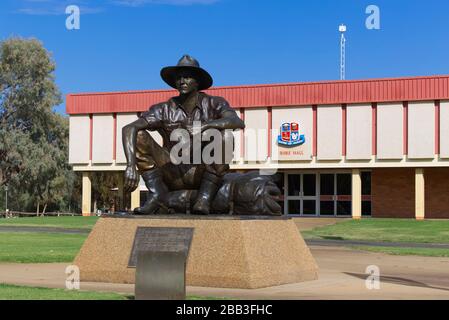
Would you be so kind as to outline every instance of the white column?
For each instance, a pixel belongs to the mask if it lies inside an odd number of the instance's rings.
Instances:
[[[361,174],[360,169],[353,169],[352,172],[352,218],[355,219],[361,219],[362,215],[362,193],[361,178]]]
[[[417,220],[424,220],[425,218],[425,183],[424,170],[421,168],[416,168],[415,171],[415,216]]]
[[[83,172],[82,177],[82,215],[85,216],[90,216],[91,214],[91,181],[90,174],[87,172]]]
[[[132,211],[136,208],[140,207],[140,184],[137,189],[133,192],[131,194],[131,206],[130,210]]]

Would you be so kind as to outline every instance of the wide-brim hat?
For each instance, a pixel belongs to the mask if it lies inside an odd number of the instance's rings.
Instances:
[[[197,81],[199,86],[198,90],[203,90],[207,89],[212,86],[213,80],[209,73],[205,70],[201,68],[199,62],[195,59],[188,55],[184,55],[179,61],[177,65],[175,66],[164,67],[161,71],[161,76],[164,81],[171,87],[176,88],[176,79],[179,72],[186,70],[191,73],[192,77],[194,77]]]

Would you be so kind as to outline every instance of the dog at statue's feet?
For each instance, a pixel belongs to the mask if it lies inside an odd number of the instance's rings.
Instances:
[[[271,176],[262,176],[256,171],[245,173],[230,173],[225,175],[222,184],[213,200],[211,214],[218,214],[247,215],[268,215],[275,216],[283,214],[279,203],[278,203],[281,192]],[[179,190],[168,193],[168,206],[171,213],[189,213],[197,195],[197,190]]]

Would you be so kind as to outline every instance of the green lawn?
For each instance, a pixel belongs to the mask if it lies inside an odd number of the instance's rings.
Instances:
[[[367,251],[385,253],[395,255],[415,255],[419,256],[440,257],[449,257],[449,249],[431,248],[411,248],[391,247],[357,246],[351,248],[355,249]]]
[[[43,288],[19,286],[0,284],[0,300],[125,300],[132,299],[132,297],[115,293],[111,293],[84,291]]]
[[[50,227],[73,228],[80,228],[91,229],[99,218],[95,216],[91,217],[73,216],[64,216],[62,217],[29,217],[11,218],[7,219],[1,218],[0,221],[0,226],[27,226]]]
[[[0,232],[0,262],[35,263],[70,262],[75,258],[88,234],[72,234],[19,232]],[[31,226],[44,227],[77,228],[90,230],[99,218],[97,217],[86,217],[76,216],[74,217],[35,217],[0,219],[0,226]]]
[[[323,239],[346,240],[360,240],[382,242],[404,242],[427,243],[449,243],[449,220],[432,220],[418,221],[410,219],[376,219],[367,218],[360,220],[346,220],[333,225],[316,228],[312,230],[301,232],[305,239]]]
[[[0,300],[134,300],[134,296],[115,293],[105,292],[84,291],[34,287],[10,285],[6,284],[0,284]],[[187,296],[187,300],[230,300],[226,298],[209,297],[191,296]]]
[[[410,219],[374,219],[366,218],[361,220],[346,220],[339,223],[302,232],[305,239],[363,240],[367,241],[386,242],[442,243],[449,243],[449,220],[432,220],[418,221]],[[72,262],[88,235],[85,234],[28,233],[6,233],[0,232],[0,262],[37,263],[64,262]],[[99,217],[34,217],[30,218],[0,219],[0,226],[8,225],[74,228],[82,228],[91,229]],[[394,254],[412,254],[430,256],[448,256],[449,249],[408,248],[370,247],[364,246],[363,249]]]
[[[6,233],[0,232],[0,262],[35,263],[68,262],[73,261],[87,236],[86,234],[70,234],[48,233]]]

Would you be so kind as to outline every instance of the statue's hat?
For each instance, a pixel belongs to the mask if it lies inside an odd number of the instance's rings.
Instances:
[[[177,75],[181,70],[185,70],[189,71],[192,75],[198,82],[199,86],[198,90],[204,90],[212,86],[213,80],[209,73],[205,70],[201,68],[198,61],[192,57],[188,55],[184,55],[179,61],[177,65],[175,66],[164,67],[161,71],[161,76],[164,81],[169,85],[174,88],[176,88],[176,79]]]

